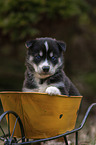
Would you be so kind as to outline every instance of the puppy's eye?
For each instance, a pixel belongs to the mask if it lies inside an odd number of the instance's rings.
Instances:
[[[41,59],[40,55],[35,55],[35,59],[40,60]]]
[[[53,56],[51,57],[52,61],[56,61],[57,59],[57,57]]]

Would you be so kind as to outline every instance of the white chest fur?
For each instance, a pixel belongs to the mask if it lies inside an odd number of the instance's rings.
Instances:
[[[56,84],[52,85],[47,85],[46,81],[42,84],[38,83],[41,81],[37,79],[38,88],[38,92],[42,93],[46,93],[50,95],[60,95],[61,93],[59,89],[55,86],[54,85]],[[59,85],[60,85],[60,84],[59,83]]]
[[[46,82],[46,81],[42,84],[40,84],[40,79],[36,78],[36,80],[38,88],[38,92],[45,93],[46,90],[48,86]]]

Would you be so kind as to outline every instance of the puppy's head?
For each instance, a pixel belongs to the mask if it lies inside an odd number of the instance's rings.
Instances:
[[[27,64],[31,69],[32,71],[33,69],[38,78],[45,78],[50,76],[56,73],[61,66],[62,68],[63,62],[63,51],[67,50],[66,49],[65,43],[63,42],[61,42],[51,38],[38,38],[35,40],[27,41],[25,45],[26,45],[27,49],[27,57],[26,62],[27,60]]]

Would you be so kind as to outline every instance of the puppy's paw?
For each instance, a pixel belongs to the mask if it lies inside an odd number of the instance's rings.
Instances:
[[[46,89],[46,93],[50,95],[61,95],[61,94],[58,88],[53,86],[51,86]]]

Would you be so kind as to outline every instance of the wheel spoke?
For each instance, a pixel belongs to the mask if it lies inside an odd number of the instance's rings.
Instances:
[[[2,141],[6,140],[2,137],[0,137],[0,140]]]
[[[12,134],[11,139],[13,138],[14,133],[17,123],[19,117],[17,117],[15,123]]]
[[[9,139],[10,137],[10,124],[9,113],[8,114],[8,129]]]
[[[0,128],[3,134],[3,135],[6,139],[7,140],[8,140],[5,134],[3,129],[2,128],[0,124]],[[1,138],[2,138],[2,137],[1,136]]]
[[[17,143],[21,141],[23,139],[25,139],[25,135],[24,137],[17,140]]]

